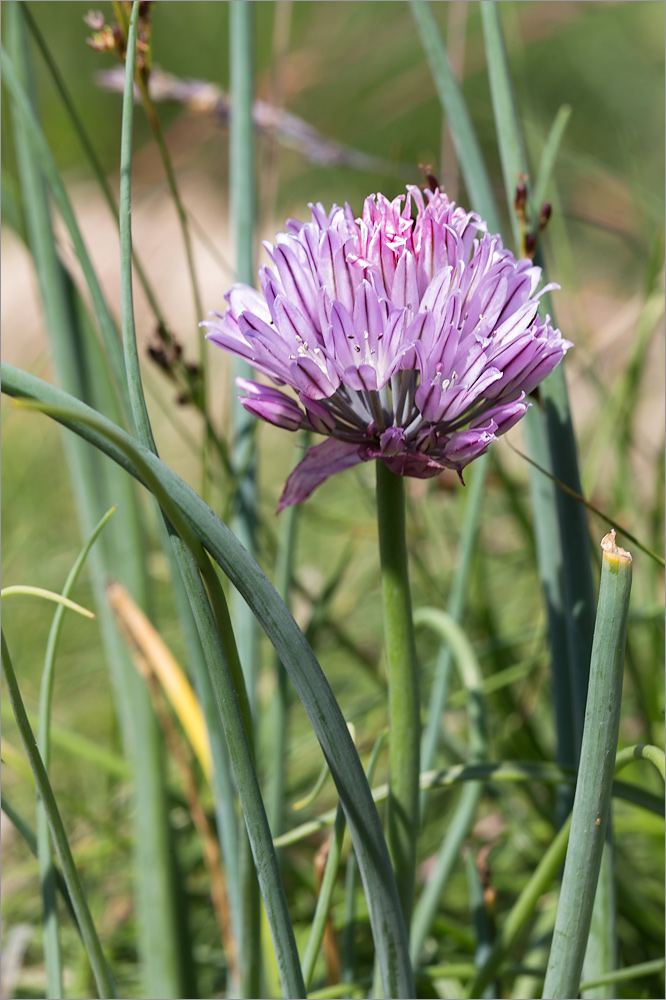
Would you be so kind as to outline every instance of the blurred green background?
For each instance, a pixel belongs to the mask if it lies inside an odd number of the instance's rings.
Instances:
[[[534,171],[555,113],[565,103],[573,109],[548,194],[555,210],[543,244],[550,278],[563,286],[554,298],[557,324],[575,346],[565,361],[588,498],[658,551],[663,551],[664,4],[651,2],[503,2],[501,9],[513,80]],[[270,239],[288,215],[306,218],[308,201],[349,202],[357,215],[371,191],[394,196],[428,163],[451,195],[466,203],[445,123],[407,4],[400,2],[283,2],[256,2],[256,96],[297,116],[338,145],[386,162],[366,170],[310,162],[306,149],[288,147],[266,132],[257,135],[260,236]],[[61,642],[54,703],[53,780],[104,938],[114,942],[113,962],[128,996],[135,976],[126,828],[127,792],[107,677],[92,624],[69,618]],[[515,679],[491,696],[494,758],[553,757],[553,732],[544,629],[531,537],[527,466],[509,447],[523,448],[519,426],[496,449],[483,512],[481,543],[466,626],[474,639],[488,679],[512,667]],[[347,717],[357,722],[366,749],[383,720],[383,671],[371,469],[334,477],[302,510],[296,615],[306,625],[317,597],[337,573],[341,579],[310,637]],[[81,544],[58,429],[43,417],[18,413],[3,399],[3,583],[60,588]],[[167,100],[158,108],[192,222],[205,309],[219,308],[234,273],[228,238],[228,131],[220,118]],[[197,331],[176,216],[141,110],[136,111],[134,241],[174,330],[191,358],[196,354]],[[30,4],[113,185],[117,185],[121,97],[97,85],[96,74],[116,63],[86,46],[85,4]],[[663,743],[663,576],[647,557],[636,554],[622,740]],[[3,357],[48,379],[52,377],[30,262],[21,241],[10,116],[3,112]],[[624,961],[633,963],[658,954],[663,824],[620,803],[615,811],[625,914]],[[228,86],[228,12],[226,3],[175,2],[154,4],[153,63],[174,76]],[[409,482],[414,603],[445,606],[464,497],[453,474],[431,483]],[[43,119],[105,289],[119,311],[117,237],[50,79],[36,54]],[[433,4],[479,135],[500,204],[504,201],[477,2]],[[523,792],[507,789],[485,804],[490,839],[502,839],[493,856],[498,906],[539,857],[546,829]],[[3,823],[3,932],[22,921],[33,928],[17,996],[40,996],[42,977],[36,863]],[[175,402],[173,388],[145,358],[149,402],[161,456],[198,489],[199,421]],[[3,621],[28,707],[34,710],[51,610],[26,598],[12,598]],[[262,566],[272,575],[277,527],[272,513],[293,457],[293,438],[270,427],[260,427]],[[200,959],[215,990],[216,932],[206,921],[205,889],[198,850],[174,782],[174,824],[181,833]],[[33,787],[5,701],[3,751],[5,787],[29,819],[34,815]],[[289,799],[303,794],[319,768],[319,754],[300,708],[293,708]],[[152,569],[160,598],[156,624],[177,655],[182,652],[172,612],[166,566],[155,542]],[[214,418],[225,426],[230,392],[225,357],[209,349]],[[87,996],[85,966],[73,936],[67,941],[70,996]],[[288,876],[294,885],[311,883],[311,851],[291,856]],[[143,351],[155,334],[146,303],[137,291],[138,336]],[[451,897],[461,909],[450,917],[464,939],[464,876]],[[421,659],[427,680],[436,644],[422,636]],[[225,495],[214,484],[209,501],[224,515]],[[592,515],[591,536],[597,543],[607,528]],[[62,237],[62,257],[77,272],[67,238]],[[462,725],[454,703],[449,718],[451,732]],[[91,742],[72,753],[72,733]],[[91,595],[83,582],[75,595],[84,605]],[[270,699],[272,678],[267,672],[262,695]]]

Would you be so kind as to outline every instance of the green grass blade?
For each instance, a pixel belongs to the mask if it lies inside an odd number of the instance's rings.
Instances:
[[[567,820],[562,826],[508,914],[485,962],[470,986],[467,995],[472,1000],[482,996],[484,990],[496,974],[531,917],[539,899],[556,878],[566,852],[570,829],[570,820]]]
[[[584,508],[562,489],[555,490],[542,487],[535,488],[535,522],[542,522],[536,530],[542,582],[547,598],[553,657],[552,673],[558,737],[567,742],[558,746],[558,760],[568,763],[577,761],[582,737],[594,619],[594,593],[587,523]],[[508,203],[511,212],[517,181],[529,173],[526,153],[514,100],[501,26],[499,4],[488,2],[481,7],[493,106]],[[534,406],[527,432],[536,443],[548,447],[532,455],[542,461],[546,459],[547,471],[576,493],[582,493],[576,446],[564,372],[561,364],[540,387],[543,413]],[[594,922],[595,937],[590,943],[590,960],[596,956],[592,975],[605,971],[609,966],[600,967],[596,961],[611,960],[614,949],[609,943],[615,934],[614,897],[609,884],[598,900],[599,911]],[[516,212],[511,213],[515,245],[520,247],[524,237]],[[560,818],[569,807],[565,792],[557,795]],[[539,206],[532,203],[530,213],[532,225],[538,216]],[[562,611],[565,625],[566,649],[562,641]],[[551,312],[549,299],[544,295],[544,307]],[[612,864],[609,845],[608,876]],[[553,531],[556,514],[558,533]],[[555,561],[552,567],[546,565],[549,560]]]
[[[618,736],[628,609],[631,584],[631,556],[615,546],[614,532],[604,538],[602,571],[590,675],[590,682],[578,779],[572,817],[571,833],[543,997],[574,997],[578,992],[590,926],[610,807],[612,783]]]
[[[131,212],[133,102],[134,98],[134,73],[139,4],[134,2],[132,8],[126,54],[125,79],[121,128],[119,214],[121,286],[121,310],[123,338],[124,368],[133,420],[139,439],[149,449],[156,453],[155,443],[144,397],[136,338],[134,315],[132,279],[132,245]]]
[[[54,85],[60,96],[65,110],[79,141],[86,160],[90,166],[108,207],[115,221],[118,222],[118,208],[108,179],[83,122],[67,89],[65,82],[42,34],[32,15],[29,7],[25,4],[24,15],[30,31],[43,58]],[[166,329],[166,324],[153,290],[143,269],[135,254],[134,256],[134,267],[148,301],[158,323]]]
[[[446,50],[430,5],[426,0],[411,0],[410,8],[418,29],[422,45],[430,66],[440,100],[454,143],[472,208],[484,218],[491,232],[500,232],[500,221],[478,140],[458,83],[450,68]]]
[[[483,694],[483,676],[474,650],[465,633],[451,615],[434,608],[418,608],[414,615],[415,626],[430,626],[449,646],[466,694],[468,725],[468,758],[470,763],[484,762],[487,758],[488,746],[486,716]]]
[[[127,403],[127,394],[124,377],[120,341],[117,328],[103,294],[76,220],[71,204],[61,177],[36,116],[21,84],[11,56],[3,50],[3,83],[11,95],[13,112],[34,149],[34,155],[68,231],[90,292],[117,391],[123,403]]]
[[[559,527],[557,513],[556,486],[549,476],[530,474],[529,484],[534,514],[534,533],[540,582],[547,613],[552,668],[551,672],[556,734],[556,761],[563,766],[575,767],[577,760],[576,739],[572,707],[573,703],[567,641],[562,549],[558,543]],[[550,462],[546,423],[536,406],[532,406],[523,420],[523,431],[528,452],[539,456],[542,462]],[[572,790],[565,786],[558,788],[556,799],[556,812],[558,823],[563,821],[570,812],[573,802]]]
[[[64,993],[62,969],[62,958],[60,942],[60,927],[56,902],[56,886],[55,869],[52,857],[48,819],[41,800],[37,801],[36,827],[38,844],[38,860],[42,905],[42,928],[44,959],[46,978],[46,996],[50,999],[63,997]]]
[[[270,926],[283,990],[285,997],[298,997],[305,994],[301,974],[300,963],[271,835],[264,808],[245,722],[242,715],[231,674],[218,633],[211,626],[211,613],[197,568],[188,561],[180,567],[186,591],[195,597],[192,608],[209,670],[223,724],[252,852]],[[195,539],[184,537],[191,549],[201,547]],[[178,519],[171,511],[171,520],[176,526]],[[182,538],[183,525],[177,525]],[[208,558],[201,552],[202,559]]]
[[[303,978],[307,989],[310,987],[317,959],[320,953],[321,946],[329,914],[334,887],[339,865],[346,825],[345,816],[342,806],[338,806],[321,885],[314,914],[310,928],[310,932],[302,963]]]
[[[10,228],[27,245],[28,238],[18,184],[14,176],[3,166],[1,172],[1,184],[2,196],[1,215],[2,223]]]
[[[666,763],[664,751],[658,747],[647,745],[640,744],[623,749],[617,756],[616,763],[616,772],[620,768],[630,763],[634,760],[644,759],[648,761],[653,765],[660,775],[662,781],[666,780]]]
[[[211,782],[221,855],[224,866],[234,937],[238,933],[241,917],[240,888],[238,865],[239,837],[236,790],[221,718],[192,608],[194,604],[199,605],[201,615],[209,605],[199,575],[193,574],[199,585],[195,592],[185,587],[181,566],[192,566],[192,554],[173,529],[169,528],[166,548],[170,565],[173,591],[196,693],[205,718],[212,753],[213,769]],[[229,990],[237,992],[239,983],[232,981],[229,985]]]
[[[270,715],[272,761],[268,762],[270,773],[270,784],[267,797],[267,809],[274,838],[282,832],[284,827],[284,808],[287,747],[287,732],[290,695],[288,676],[282,664],[276,656],[274,663],[276,678],[276,690]],[[283,512],[275,568],[275,586],[287,608],[291,608],[290,593],[292,585],[299,519],[302,509],[301,505],[292,505]]]
[[[342,981],[353,981],[354,977],[355,899],[358,867],[353,850],[349,855],[347,863],[345,881],[345,927],[342,947],[341,962],[341,975]],[[373,746],[366,771],[368,784],[371,786],[374,775],[381,751],[389,732],[385,729],[380,732]]]
[[[480,6],[485,43],[490,87],[499,149],[505,185],[506,198],[509,209],[514,246],[521,248],[521,232],[519,220],[513,208],[517,185],[523,177],[529,173],[526,154],[518,119],[501,28],[499,10],[496,2],[486,2]]]
[[[562,566],[561,579],[545,567],[541,570],[544,587],[550,589],[554,612],[563,609],[566,627],[568,672],[562,663],[554,663],[553,676],[554,686],[561,682],[569,689],[556,695],[556,705],[564,705],[569,699],[573,746],[568,749],[565,757],[577,756],[582,730],[594,617],[594,594],[585,511],[563,491],[547,491],[541,488],[538,493],[540,504],[535,509],[535,519],[544,521],[536,535],[549,540],[550,557]],[[518,176],[529,172],[510,80],[500,20],[499,6],[492,1],[481,5],[494,110],[508,202],[512,207]],[[532,437],[537,446],[547,443],[548,451],[539,451],[534,457],[543,462],[544,454],[550,453],[549,472],[577,493],[581,494],[575,439],[571,420],[564,372],[561,364],[542,385],[540,390],[546,429],[540,428]],[[553,650],[562,656],[564,652],[557,633],[552,632]],[[554,522],[553,499],[555,503],[559,530],[557,535],[552,533]],[[536,406],[529,418],[536,424],[540,415]],[[514,237],[519,230],[517,218],[514,224]],[[552,590],[554,585],[560,590],[556,595]]]
[[[250,284],[255,282],[254,261],[254,239],[256,208],[254,165],[252,104],[253,100],[254,34],[253,30],[254,4],[250,2],[230,8],[229,16],[231,96],[234,112],[232,116],[230,139],[230,189],[232,197],[233,224],[236,243],[236,277],[238,281]]]
[[[464,786],[461,797],[438,851],[436,863],[415,908],[410,943],[412,961],[416,964],[420,957],[450,875],[459,861],[461,848],[473,824],[484,788],[480,782]],[[474,651],[464,632],[451,616],[431,607],[416,610],[414,617],[415,626],[426,625],[435,630],[449,648],[466,694],[468,726],[468,762],[472,764],[484,762],[488,755],[487,733],[483,695],[483,677]]]
[[[12,805],[3,794],[0,799],[2,810],[10,820],[34,856],[38,857],[38,843],[36,834],[22,816]],[[56,887],[60,894],[70,916],[80,935],[80,929],[67,885],[59,868],[54,866],[54,879]]]
[[[148,77],[145,72],[136,73],[135,83],[140,93],[148,121],[154,137],[166,175],[168,185],[177,213],[183,239],[194,302],[195,322],[199,321],[202,314],[202,308],[187,215],[186,211],[181,199],[176,176],[171,157],[165,141],[156,110],[147,85]],[[128,43],[128,34],[129,24],[120,4],[114,4],[117,22]],[[201,354],[200,359],[203,363],[205,340],[201,329],[199,342]],[[202,387],[202,393],[205,399],[205,383]]]
[[[476,940],[475,957],[475,966],[482,966],[488,955],[492,944],[493,932],[492,923],[484,899],[484,891],[474,855],[470,852],[464,856],[464,864],[467,880],[470,907]],[[498,996],[499,984],[490,982],[479,998],[493,998]]]
[[[229,4],[229,51],[231,114],[229,141],[229,199],[236,252],[236,280],[251,285],[255,284],[254,249],[256,205],[253,143],[254,3]],[[232,530],[251,555],[257,552],[257,474],[256,421],[239,403],[235,383],[231,386],[231,422],[232,444],[231,463],[236,487]],[[241,868],[243,925],[240,949],[243,996],[253,998],[261,993],[261,916],[258,886],[252,870],[249,850],[241,854]],[[259,638],[257,625],[251,610],[235,591],[231,596],[232,616],[254,724],[258,723],[257,687],[259,667]],[[232,375],[253,378],[254,372],[248,363],[234,358],[231,365]]]
[[[551,762],[521,761],[499,761],[470,765],[459,764],[445,769],[425,772],[420,775],[420,788],[426,790],[452,787],[461,783],[482,781],[505,782],[542,782],[548,784],[567,783],[575,786],[576,777],[574,769],[565,769]],[[612,795],[664,819],[664,799],[635,784],[616,780],[613,784]],[[288,846],[319,832],[332,825],[336,814],[335,810],[330,810],[298,826],[275,839],[278,846]],[[388,784],[372,787],[372,796],[375,803],[385,802],[388,795]],[[624,766],[631,762],[625,759]]]
[[[569,105],[562,105],[558,110],[545,142],[535,179],[532,198],[532,208],[533,212],[539,212],[546,199],[548,188],[557,158],[562,140],[571,115],[572,110]]]
[[[581,983],[581,990],[586,992],[600,986],[614,985],[621,982],[627,982],[663,971],[666,963],[664,959],[657,959],[623,968],[593,979],[585,980]]]
[[[221,718],[213,697],[199,638],[192,630],[215,632],[211,609],[191,553],[167,520],[162,534],[168,558],[173,565],[173,577],[180,596],[180,616],[190,652],[190,661],[197,676],[197,688],[201,695],[214,759],[214,786],[218,817],[220,821],[221,849],[228,875],[230,904],[235,938],[240,937],[241,925],[240,902],[240,884],[238,876],[238,834],[233,790],[227,755],[220,741]],[[124,354],[131,408],[139,440],[156,455],[155,443],[144,397],[135,328],[132,285],[132,260],[131,201],[133,103],[134,73],[139,5],[135,3],[132,9],[127,44],[125,82],[122,117],[120,207],[119,221],[121,260],[121,300]],[[207,572],[212,598],[216,599],[221,615],[227,620],[225,600],[215,575]],[[182,586],[186,577],[190,583],[189,587]]]
[[[125,750],[132,764],[134,807],[133,838],[139,949],[147,991],[166,997],[180,995],[188,986],[180,982],[180,960],[174,908],[173,872],[161,744],[147,693],[128,656],[106,603],[105,582],[110,576],[121,580],[144,608],[149,597],[145,568],[146,533],[141,529],[135,489],[124,474],[112,463],[103,462],[81,442],[65,436],[65,449],[75,501],[84,538],[90,534],[107,504],[109,492],[121,510],[89,557],[97,613]],[[42,170],[70,228],[75,247],[83,244],[70,205],[36,117],[24,95],[31,90],[26,52],[22,5],[17,3],[7,10],[7,35],[16,63],[16,143],[27,226],[58,378],[64,387],[79,397],[104,401],[108,413],[119,414],[119,395],[126,400],[120,341],[105,304],[99,317],[112,357],[117,355],[119,367],[104,355],[79,305],[73,286],[58,257]],[[87,255],[81,260],[93,292],[100,290]]]
[[[563,489],[556,489],[556,498],[560,537],[564,554],[563,565],[564,590],[574,723],[577,745],[580,747],[589,673],[589,664],[595,616],[594,591],[589,536],[585,508]],[[575,437],[571,419],[567,388],[564,371],[560,365],[541,386],[552,464],[552,474],[575,493],[582,494]]]
[[[488,457],[482,456],[469,471],[468,493],[460,536],[459,554],[452,576],[447,609],[447,613],[455,622],[460,623],[464,613],[478,531],[478,524],[488,467]],[[421,746],[421,771],[428,771],[433,765],[438,744],[447,685],[446,680],[450,670],[451,656],[451,646],[445,640],[440,649],[435,669],[435,674],[429,698]],[[421,812],[424,807],[423,795],[421,801]]]
[[[2,588],[0,595],[3,599],[9,596],[21,595],[38,597],[74,611],[84,617],[94,619],[95,617],[94,613],[65,597],[52,591],[29,585],[16,585]]]
[[[254,285],[256,276],[254,271],[255,195],[252,106],[253,92],[253,4],[249,2],[229,5],[230,29],[230,61],[232,114],[230,128],[230,201],[236,250],[236,277],[239,282]],[[251,554],[256,554],[256,433],[257,421],[240,405],[234,377],[254,378],[256,373],[247,362],[235,358],[232,365],[231,419],[233,446],[231,458],[236,485],[232,530]],[[251,704],[253,718],[257,718],[256,697],[258,654],[256,623],[245,602],[235,597],[232,601],[232,612]]]
[[[139,456],[161,484],[170,503],[174,504],[251,607],[288,671],[327,759],[345,811],[353,840],[368,902],[376,949],[385,974],[385,991],[398,997],[412,997],[413,985],[404,923],[400,913],[395,883],[379,820],[362,767],[336,700],[305,638],[262,571],[216,514],[177,476],[154,456],[109,421],[61,391],[9,365],[3,364],[3,389],[10,394],[40,400],[40,407],[65,408],[58,416],[61,422],[101,449],[141,481],[143,475],[128,455]],[[109,441],[122,441],[122,447]]]
[[[604,976],[607,970],[616,970],[618,965],[617,924],[617,891],[615,881],[615,853],[612,826],[612,804],[609,804],[608,822],[594,898],[587,948],[581,974],[583,979],[593,979]],[[585,990],[581,989],[580,996],[586,1000],[614,1000],[612,985],[601,982]]]
[[[56,888],[55,870],[53,865],[48,820],[42,801],[37,802],[36,824],[38,857],[44,916],[43,923],[45,964],[48,997],[61,997],[63,992],[62,970],[57,909],[55,900]],[[64,618],[65,609],[62,605],[56,609],[48,638],[40,690],[38,738],[39,751],[47,774],[49,769],[51,735],[50,737],[51,708],[57,646]],[[69,597],[77,580],[89,551],[116,508],[114,506],[104,515],[89,538],[76,560],[63,587],[62,596]]]
[[[16,677],[3,633],[2,638],[2,668],[15,717],[42,802],[47,815],[53,841],[76,915],[85,949],[92,969],[99,996],[103,1000],[116,997],[115,984],[101,947],[87,903],[84,891],[79,877],[59,811],[25,711]]]

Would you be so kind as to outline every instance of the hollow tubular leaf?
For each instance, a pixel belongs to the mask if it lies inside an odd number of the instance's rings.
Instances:
[[[629,554],[615,545],[615,533],[611,532],[602,540],[603,558],[599,597],[590,671],[590,681],[580,762],[572,817],[571,832],[543,995],[544,999],[577,996],[590,927],[609,813],[619,726],[627,622],[633,563]]]

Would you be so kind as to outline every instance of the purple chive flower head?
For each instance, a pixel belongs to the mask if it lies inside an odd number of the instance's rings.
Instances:
[[[273,266],[260,269],[261,293],[246,285],[235,284],[227,294],[228,310],[205,323],[210,340],[246,361],[275,384],[292,388],[296,396],[251,380],[238,379],[242,405],[255,416],[289,430],[305,428],[326,436],[326,440],[310,449],[288,479],[278,509],[303,500],[328,476],[362,462],[378,458],[397,474],[427,479],[449,468],[459,473],[523,416],[529,405],[525,397],[557,366],[571,344],[537,314],[541,292],[536,293],[542,271],[528,259],[516,260],[477,215],[454,205],[442,191],[424,192],[410,186],[407,194],[390,201],[380,194],[366,198],[361,219],[355,219],[350,208],[311,206],[312,221],[305,223],[290,219],[274,245],[265,244]]]

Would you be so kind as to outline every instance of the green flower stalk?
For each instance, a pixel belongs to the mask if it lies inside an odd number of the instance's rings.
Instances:
[[[396,475],[381,462],[377,462],[377,509],[389,701],[389,771],[388,840],[406,927],[410,924],[413,901],[419,816],[420,724],[419,684],[410,595],[405,525],[404,479]]]
[[[377,458],[377,501],[389,692],[390,749],[389,842],[406,925],[411,917],[417,836],[420,719],[417,670],[410,602],[404,520],[404,477],[431,478],[450,468],[462,479],[463,469],[523,417],[530,404],[526,396],[555,368],[571,345],[549,323],[538,317],[541,271],[528,260],[517,261],[477,215],[454,205],[443,191],[412,187],[391,202],[380,193],[366,198],[361,218],[355,219],[350,207],[311,205],[311,222],[290,221],[273,246],[265,244],[273,266],[259,269],[262,294],[246,284],[235,284],[226,296],[228,309],[205,323],[210,340],[253,366],[276,385],[292,387],[298,399],[275,387],[238,377],[242,405],[250,414],[287,430],[303,429],[325,436],[322,442],[310,448],[286,482],[278,509],[304,501],[329,475]]]

